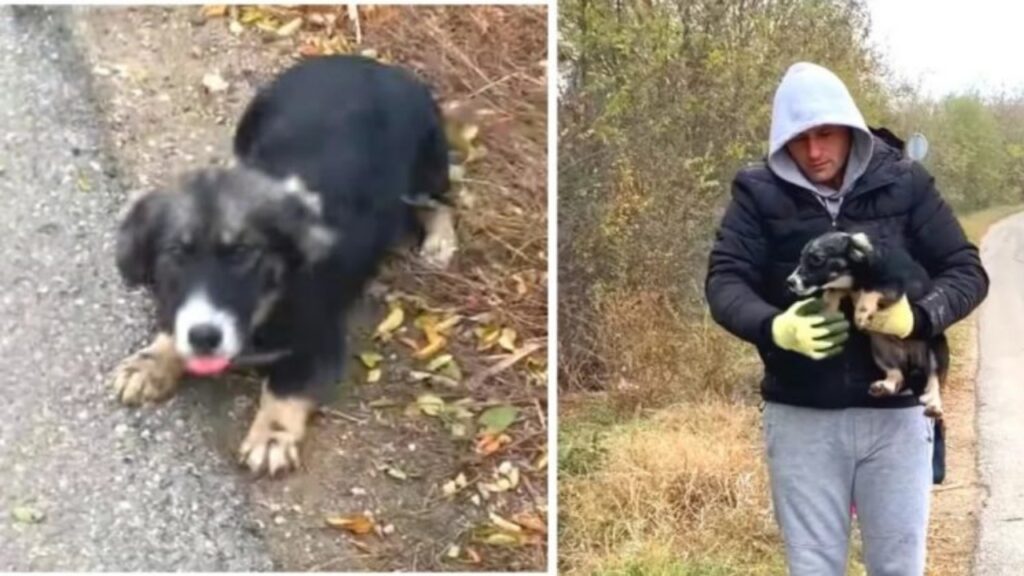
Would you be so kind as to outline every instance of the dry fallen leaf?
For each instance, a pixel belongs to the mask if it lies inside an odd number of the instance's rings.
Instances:
[[[436,357],[427,364],[426,370],[430,372],[435,372],[449,363],[453,361],[453,356],[450,354],[445,354]]]
[[[478,346],[478,351],[484,351],[494,346],[498,341],[502,334],[502,330],[500,327],[491,326],[487,327],[479,327],[474,331],[479,341]]]
[[[366,382],[371,384],[379,382],[382,376],[382,368],[373,368],[367,372]]]
[[[283,25],[276,30],[276,34],[280,37],[287,37],[292,35],[299,30],[302,24],[302,17],[294,18],[294,19]]]
[[[503,328],[498,339],[498,344],[504,349],[510,352],[515,352],[516,348],[515,343],[517,338],[517,334],[515,330],[510,328]]]
[[[512,521],[526,529],[543,534],[547,534],[547,527],[544,521],[537,514],[530,512],[520,512],[512,516]]]
[[[227,15],[228,9],[228,5],[209,5],[201,7],[200,14],[205,18],[210,19],[223,17]]]
[[[500,529],[509,532],[518,532],[522,531],[522,527],[506,519],[494,512],[489,512],[489,518],[492,523]]]
[[[426,359],[432,357],[443,349],[447,343],[447,339],[433,331],[427,333],[428,343],[423,347],[414,352],[413,357],[417,359]]]
[[[359,358],[364,366],[368,369],[377,368],[383,359],[382,355],[373,351],[359,353]]]
[[[386,339],[390,337],[391,333],[398,329],[404,323],[404,311],[399,303],[393,304],[388,314],[385,318],[376,328],[375,333],[375,337]]]
[[[441,398],[432,394],[423,394],[418,396],[416,402],[417,406],[421,412],[429,416],[438,416],[445,408],[445,401]]]
[[[400,481],[404,481],[409,479],[409,475],[405,471],[395,466],[389,465],[385,465],[381,467],[387,475],[395,479]]]
[[[375,527],[374,521],[370,518],[364,515],[348,516],[327,518],[326,522],[330,527],[341,529],[357,535],[364,535],[373,532]]]
[[[511,438],[504,434],[497,435],[488,433],[483,433],[478,439],[475,449],[478,454],[487,456],[497,452],[506,445],[511,443]]]

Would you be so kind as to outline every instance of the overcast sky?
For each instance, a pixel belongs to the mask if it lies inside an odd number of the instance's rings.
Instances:
[[[867,0],[871,14],[873,39],[884,55],[887,63],[900,77],[919,82],[925,93],[934,96],[976,88],[987,94],[1005,89],[1015,93],[1024,91],[1024,2],[999,0]]]

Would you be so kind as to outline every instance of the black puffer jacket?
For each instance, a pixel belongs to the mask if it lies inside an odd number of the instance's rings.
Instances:
[[[868,407],[907,407],[918,401],[911,397],[873,398],[867,393],[870,383],[884,376],[872,360],[868,336],[853,329],[841,355],[819,362],[779,348],[771,340],[771,320],[797,299],[787,288],[785,278],[796,268],[802,246],[810,239],[830,230],[864,231],[884,243],[902,246],[929,271],[934,283],[933,291],[913,305],[915,315],[914,337],[936,337],[972,311],[987,295],[988,278],[981,265],[977,248],[969,242],[949,206],[941,198],[926,170],[877,138],[868,169],[847,194],[835,222],[813,194],[779,178],[764,165],[744,169],[735,177],[731,200],[718,231],[711,254],[705,288],[713,318],[733,334],[756,345],[766,368],[761,391],[765,400],[801,406],[825,408]]]

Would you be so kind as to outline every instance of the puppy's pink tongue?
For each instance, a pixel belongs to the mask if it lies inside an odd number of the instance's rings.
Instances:
[[[229,365],[229,359],[221,357],[195,357],[190,359],[186,363],[186,368],[188,372],[196,375],[205,376],[216,375],[226,370]]]

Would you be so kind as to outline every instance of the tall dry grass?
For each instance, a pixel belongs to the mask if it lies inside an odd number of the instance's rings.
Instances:
[[[576,462],[574,472],[560,477],[561,519],[560,561],[565,574],[718,574],[770,574],[779,566],[781,549],[769,511],[767,481],[762,459],[758,409],[722,401],[683,403],[661,410],[655,416],[610,428],[606,436],[596,441],[601,447],[590,453],[591,468]],[[571,445],[589,442],[585,433],[565,440]]]

